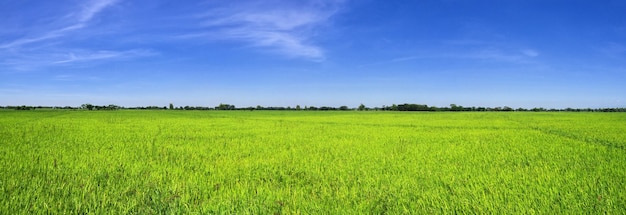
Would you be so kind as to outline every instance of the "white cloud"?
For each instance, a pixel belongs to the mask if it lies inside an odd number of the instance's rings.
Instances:
[[[112,59],[124,59],[154,55],[157,53],[149,50],[137,49],[132,50],[122,51],[114,51],[102,50],[93,52],[87,51],[71,52],[66,55],[60,59],[51,63],[53,64],[65,64],[79,62],[99,60]]]
[[[93,0],[88,3],[88,4],[84,5],[83,9],[80,12],[78,17],[78,21],[82,23],[90,21],[94,16],[104,9],[116,3],[118,1],[116,0]]]
[[[69,66],[84,63],[102,61],[121,61],[136,58],[158,55],[160,53],[146,49],[116,50],[100,50],[96,51],[80,49],[74,49],[68,52],[62,53],[59,50],[48,52],[20,54],[4,59],[0,58],[0,69],[3,66],[9,68],[14,72],[21,71],[30,71],[42,68],[54,66]],[[9,72],[7,71],[0,71],[0,72]]]
[[[443,51],[439,50],[435,51],[424,51],[420,54],[407,55],[394,58],[387,60],[380,61],[364,64],[358,67],[362,67],[380,65],[409,61],[427,59],[432,59],[471,60],[476,60],[488,62],[515,63],[513,64],[527,64],[533,62],[531,58],[538,56],[540,52],[530,49],[522,49],[485,47],[481,47],[479,48],[465,48],[462,50],[447,50]]]
[[[201,15],[202,25],[206,31],[204,34],[198,34],[194,36],[205,36],[210,39],[216,39],[242,41],[252,46],[264,48],[292,57],[297,57],[315,60],[323,60],[324,52],[322,48],[316,45],[311,41],[315,32],[315,28],[326,23],[337,12],[340,1],[319,1],[294,4],[289,2],[277,2],[268,1],[264,2],[235,4],[214,8]]]
[[[102,78],[95,76],[89,76],[77,75],[63,74],[61,75],[57,75],[52,78],[52,80],[59,81],[95,81],[102,80]]]
[[[88,28],[95,17],[106,9],[116,4],[119,0],[91,0],[76,8],[74,12],[54,15],[50,18],[51,22],[47,24],[30,28],[24,28],[22,35],[27,35],[20,38],[16,38],[0,44],[0,65],[15,70],[20,70],[25,71],[53,65],[67,65],[71,63],[117,58],[121,59],[142,56],[153,55],[153,52],[144,50],[108,51],[90,51],[80,47],[76,48],[63,46],[68,40],[65,39],[73,34],[80,33],[81,29]]]
[[[540,54],[536,51],[532,49],[524,49],[520,50],[521,53],[527,56],[531,57],[535,57],[539,55]]]
[[[623,44],[612,42],[607,43],[607,44],[596,49],[598,52],[610,58],[615,59],[619,59],[623,58],[623,57],[626,52],[626,45],[621,45]]]
[[[88,22],[96,15],[103,10],[117,2],[117,0],[92,0],[86,4],[76,13],[70,14],[64,17],[70,17],[69,21],[63,19],[64,23],[63,27],[53,26],[40,26],[37,28],[46,29],[54,29],[41,32],[11,41],[6,43],[0,44],[0,49],[13,49],[20,48],[21,46],[43,41],[46,41],[64,36],[72,32],[86,27]]]
[[[56,38],[63,36],[66,32],[72,31],[84,27],[84,24],[77,24],[66,27],[60,29],[47,32],[37,37],[28,38],[24,38],[18,39],[12,42],[0,45],[0,49],[4,49],[17,48],[23,45],[37,42],[51,39]]]
[[[501,51],[503,50],[492,48],[488,48],[482,50],[476,51],[472,53],[469,53],[461,57],[472,59],[488,60],[495,61],[516,62],[521,61],[524,57],[524,56],[517,54],[512,54]]]
[[[77,53],[73,52],[69,53],[59,60],[53,61],[52,64],[64,64],[80,62],[109,59],[125,59],[139,57],[155,55],[156,53],[152,51],[148,50],[141,50],[135,49],[137,50],[118,51],[114,51],[102,50],[93,52],[85,51],[80,51]]]

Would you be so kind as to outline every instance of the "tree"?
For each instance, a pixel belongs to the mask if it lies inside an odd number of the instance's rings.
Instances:
[[[396,104],[392,104],[391,109],[393,111],[397,111],[398,110],[398,106]]]
[[[346,106],[341,106],[340,105],[339,110],[347,110],[350,109]]]
[[[173,103],[169,103],[169,109],[172,110],[174,109],[174,107]]]
[[[114,105],[115,104],[111,104],[109,105],[104,109],[111,110],[116,110],[120,109],[120,106]]]
[[[235,106],[233,105],[225,104],[221,104],[215,108],[218,110],[235,110]]]
[[[300,105],[297,105],[296,107],[296,111],[297,109],[298,111],[301,110],[301,109]]]
[[[428,111],[430,110],[427,105],[416,104],[412,104],[404,103],[406,104],[397,105],[398,112],[399,111]]]
[[[94,106],[94,105],[87,103],[88,104],[83,104],[82,103],[81,108],[91,110],[93,110]]]
[[[534,112],[539,112],[546,111],[546,109],[542,107],[536,107],[530,110]]]
[[[366,108],[364,104],[360,104],[358,107],[359,112],[360,111],[364,111]]]
[[[450,104],[450,110],[453,111],[461,111],[463,110],[463,106],[458,105],[454,104]]]
[[[16,107],[16,110],[31,110],[32,108],[31,106],[27,106],[24,105]]]

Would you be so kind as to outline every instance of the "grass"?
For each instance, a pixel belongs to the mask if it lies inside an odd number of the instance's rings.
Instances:
[[[0,111],[0,203],[0,212],[12,214],[84,213],[107,214],[205,214],[209,213],[244,214],[350,214],[461,213],[620,214],[626,214],[626,113],[501,113],[491,112],[436,113],[380,112],[236,111]]]

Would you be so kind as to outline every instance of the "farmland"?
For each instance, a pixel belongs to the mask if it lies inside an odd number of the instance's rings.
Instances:
[[[285,214],[408,213],[424,214],[439,213],[509,213],[626,214],[626,113],[617,113],[445,112],[269,111],[44,111],[0,111],[0,212],[5,213],[49,213],[146,214],[169,213]]]

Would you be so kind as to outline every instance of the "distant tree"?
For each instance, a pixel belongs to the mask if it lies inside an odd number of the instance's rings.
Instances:
[[[398,109],[398,105],[394,104],[392,104],[391,109],[393,111],[397,111]]]
[[[450,111],[461,111],[463,110],[463,106],[461,106],[454,104],[450,104]]]
[[[92,110],[94,109],[94,105],[87,103],[86,104],[82,104],[81,107],[83,109]]]
[[[234,105],[224,104],[221,103],[220,105],[215,108],[218,110],[235,110],[235,106]]]
[[[173,103],[169,103],[169,109],[172,110],[174,109],[174,107]]]
[[[34,108],[30,106],[21,105],[23,106],[19,106],[14,109],[18,110],[30,110]]]
[[[335,110],[335,108],[334,107],[322,106],[317,110],[327,111],[330,110]]]
[[[358,107],[359,112],[360,111],[364,111],[366,109],[365,105],[361,103]]]
[[[427,105],[415,104],[410,104],[404,103],[406,104],[397,105],[397,110],[400,111],[428,111],[430,110],[428,106]]]
[[[341,106],[340,105],[339,110],[349,110],[348,106]]]
[[[110,110],[116,110],[120,109],[120,107],[116,105],[112,104],[108,105],[105,109]]]
[[[301,110],[301,109],[300,105],[297,105],[296,107],[296,111],[297,109],[298,111]]]
[[[530,110],[534,112],[540,112],[545,111],[547,110],[542,107],[536,107]]]

